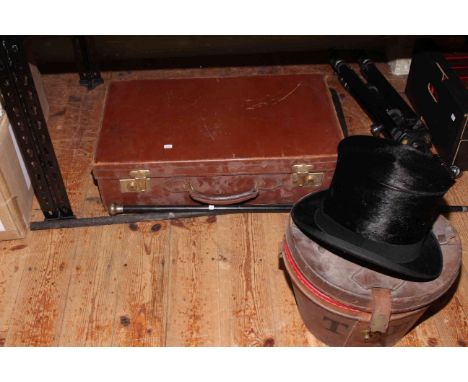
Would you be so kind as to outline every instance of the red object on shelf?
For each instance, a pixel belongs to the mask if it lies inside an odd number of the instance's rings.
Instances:
[[[468,90],[468,53],[464,52],[465,53],[445,53],[444,56],[448,63],[450,67],[457,75],[464,84],[466,89]]]

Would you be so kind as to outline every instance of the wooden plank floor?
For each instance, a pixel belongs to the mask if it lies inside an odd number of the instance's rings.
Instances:
[[[240,214],[234,215],[173,221],[62,230],[30,232],[24,240],[0,242],[0,346],[323,346],[304,326],[298,313],[294,298],[283,272],[278,266],[278,250],[288,214]],[[74,211],[79,216],[97,216],[106,214],[99,201],[99,193],[91,178],[92,159],[109,81],[142,78],[180,78],[186,76],[200,76],[279,73],[326,73],[331,85],[340,91],[351,134],[367,133],[370,122],[354,101],[340,86],[328,67],[318,65],[263,68],[172,70],[104,73],[105,84],[90,92],[78,85],[78,76],[73,74],[43,76],[50,107],[49,127]],[[454,214],[448,217],[462,237],[464,263],[457,291],[445,307],[435,312],[399,342],[398,346],[465,346],[468,339],[468,214]],[[468,204],[468,173],[464,173],[446,197],[451,204]],[[404,85],[404,78],[394,78],[393,83],[402,92]],[[41,219],[41,212],[35,204],[32,219]]]

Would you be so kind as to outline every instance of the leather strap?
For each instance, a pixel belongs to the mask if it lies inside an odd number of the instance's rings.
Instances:
[[[391,314],[391,290],[386,288],[372,288],[372,314],[370,324],[370,333],[376,333],[376,332],[384,334],[387,332]]]

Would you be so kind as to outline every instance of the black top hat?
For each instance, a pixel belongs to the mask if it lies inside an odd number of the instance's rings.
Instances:
[[[338,160],[334,176],[329,190],[308,195],[295,204],[291,213],[294,223],[309,237],[331,251],[359,264],[396,277],[418,281],[428,281],[438,277],[442,269],[442,259],[439,244],[431,231],[432,226],[438,215],[443,195],[454,183],[449,171],[439,158],[389,140],[368,136],[351,136],[342,140],[338,148]]]

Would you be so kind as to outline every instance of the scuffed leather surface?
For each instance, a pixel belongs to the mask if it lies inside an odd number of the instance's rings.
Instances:
[[[406,281],[382,274],[355,264],[332,253],[323,248],[305,236],[290,219],[286,231],[286,240],[296,263],[304,275],[314,286],[327,295],[343,303],[365,311],[371,311],[371,288],[376,287],[387,288],[391,289],[392,303],[392,313],[405,312],[418,309],[429,305],[448,290],[458,275],[461,264],[461,244],[460,239],[452,225],[441,215],[434,224],[433,231],[436,237],[441,239],[441,248],[443,255],[443,269],[441,275],[435,280],[428,282],[418,282]]]
[[[295,156],[336,156],[337,145],[342,135],[327,86],[323,75],[271,75],[223,78],[201,78],[125,81],[115,82],[110,85],[95,158],[97,164],[219,160],[228,160],[240,158],[255,158]],[[164,149],[165,144],[171,144],[173,149]]]

